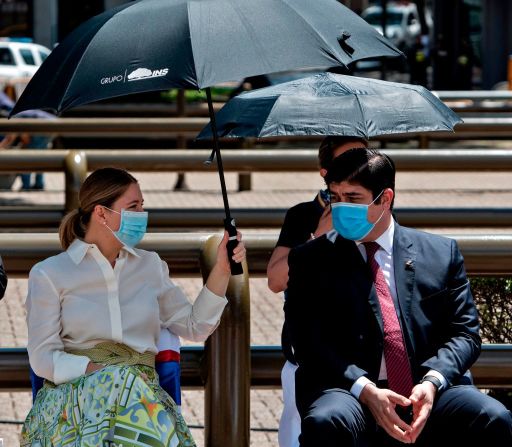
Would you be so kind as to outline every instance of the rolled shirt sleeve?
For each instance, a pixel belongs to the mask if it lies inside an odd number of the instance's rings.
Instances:
[[[204,341],[217,327],[227,302],[226,298],[218,296],[212,293],[205,285],[192,305],[181,289],[181,288],[174,284],[169,276],[169,270],[167,264],[161,260],[161,292],[159,296],[160,317],[162,321],[162,326],[168,328],[174,333],[186,339],[194,341]]]
[[[61,330],[61,310],[59,294],[50,279],[43,270],[36,266],[31,271],[29,276],[28,293],[26,302],[28,335],[28,351],[30,363],[36,374],[58,385],[72,380],[84,374],[89,362],[88,357],[69,354],[64,351],[64,346],[60,336]]]

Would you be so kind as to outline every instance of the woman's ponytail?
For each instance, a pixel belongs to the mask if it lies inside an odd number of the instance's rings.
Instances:
[[[68,213],[63,219],[59,227],[59,236],[61,245],[64,250],[66,250],[76,238],[84,239],[85,233],[85,227],[82,222],[82,216],[79,209],[75,209]]]

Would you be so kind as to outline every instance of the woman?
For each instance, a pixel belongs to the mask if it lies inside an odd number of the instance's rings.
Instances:
[[[58,446],[62,445],[101,446],[195,446],[194,442],[174,402],[160,387],[153,367],[161,326],[189,340],[204,341],[218,325],[226,301],[224,297],[230,276],[225,237],[219,245],[216,263],[205,285],[193,305],[169,278],[168,267],[156,253],[134,248],[145,234],[148,214],[143,211],[143,199],[137,180],[126,171],[114,168],[104,168],[94,172],[86,179],[79,193],[80,207],[65,217],[59,230],[61,243],[65,251],[34,266],[30,273],[27,301],[28,349],[31,366],[37,374],[47,379],[24,423],[21,446]],[[233,256],[234,261],[241,262],[245,256],[245,247],[239,242]]]

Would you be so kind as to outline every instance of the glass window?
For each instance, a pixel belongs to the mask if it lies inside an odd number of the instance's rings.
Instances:
[[[374,12],[367,14],[363,17],[368,23],[375,26],[378,25],[380,26],[382,23],[382,15],[380,11]],[[400,25],[402,21],[403,15],[401,12],[394,12],[388,11],[387,18],[387,25]]]
[[[34,55],[30,49],[20,49],[20,53],[24,61],[27,65],[33,65],[33,66],[37,65],[35,61]]]
[[[39,55],[42,63],[43,62],[44,62],[48,56],[49,54],[49,53],[39,50]]]
[[[0,48],[0,65],[15,65],[15,63],[13,55],[10,49],[8,48]]]

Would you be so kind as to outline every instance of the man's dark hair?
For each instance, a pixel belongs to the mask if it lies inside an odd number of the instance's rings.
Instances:
[[[325,180],[328,185],[334,182],[339,183],[345,181],[358,184],[372,192],[373,200],[385,189],[389,188],[395,191],[395,165],[391,158],[385,154],[373,149],[351,149],[335,158],[332,162],[327,173]]]
[[[332,162],[335,149],[349,142],[359,142],[368,147],[368,142],[366,139],[357,137],[349,136],[329,136],[324,138],[320,145],[318,155],[319,163],[321,168],[327,169]]]

